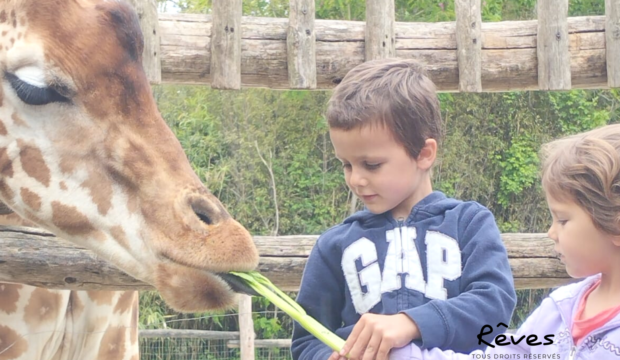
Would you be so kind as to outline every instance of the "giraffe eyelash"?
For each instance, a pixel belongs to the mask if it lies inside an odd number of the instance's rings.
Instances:
[[[63,102],[67,103],[71,101],[66,97],[62,95],[52,87],[39,87],[28,83],[20,79],[15,75],[5,71],[5,77],[20,99],[25,103],[29,105],[44,105],[56,102]]]

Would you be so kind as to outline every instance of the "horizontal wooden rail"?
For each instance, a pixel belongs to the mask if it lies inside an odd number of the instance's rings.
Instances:
[[[481,77],[482,91],[504,91],[538,89],[537,33],[539,28],[537,20],[523,21],[483,22],[480,29],[481,37]],[[162,82],[166,83],[210,85],[211,81],[211,59],[212,19],[210,15],[188,14],[159,14],[159,26],[160,30]],[[241,23],[241,86],[246,87],[265,87],[285,90],[290,87],[288,70],[287,37],[289,18],[269,18],[243,17]],[[459,75],[456,30],[456,22],[418,23],[396,22],[394,26],[396,57],[416,59],[427,66],[430,76],[440,91],[459,91]],[[316,20],[314,24],[317,89],[329,89],[338,84],[348,71],[365,60],[365,22],[333,20]],[[608,88],[605,39],[605,16],[567,18],[571,81],[572,88]]]
[[[15,282],[51,288],[86,290],[153,290],[152,286],[135,279],[99,258],[90,251],[76,246],[47,232],[32,228],[0,226],[0,282]],[[502,237],[507,249],[517,288],[545,288],[557,286],[572,281],[553,251],[554,242],[542,234],[505,233]],[[298,289],[305,264],[310,251],[317,239],[317,235],[299,235],[297,236],[254,236],[255,242],[261,256],[259,270],[279,287],[287,291],[294,291]]]
[[[222,331],[200,330],[174,329],[149,329],[145,330],[139,330],[139,338],[173,338],[194,339],[217,340],[227,340],[232,341],[237,340],[237,344],[240,336],[238,331]]]

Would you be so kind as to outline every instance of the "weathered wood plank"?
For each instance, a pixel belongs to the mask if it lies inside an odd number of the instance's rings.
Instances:
[[[0,282],[18,282],[42,287],[84,290],[90,289],[103,290],[153,290],[151,286],[131,277],[97,257],[91,252],[71,244],[45,231],[30,228],[16,227],[0,227]],[[508,234],[501,234],[506,245],[517,288],[541,288],[557,286],[572,281],[566,273],[564,267],[553,252],[554,243],[544,234]],[[297,291],[307,258],[318,236],[314,235],[299,235],[278,237],[258,236],[254,237],[261,257],[259,270],[273,282],[284,290]]]
[[[606,19],[605,28],[607,75],[609,88],[615,88],[620,87],[620,2],[617,0],[605,0],[605,9]]]
[[[129,0],[136,10],[139,19],[144,41],[143,58],[143,66],[147,77],[152,84],[159,84],[161,80],[160,38],[159,25],[157,9],[157,4],[155,0]]]
[[[292,339],[258,339],[254,341],[254,346],[257,348],[291,348]],[[239,340],[230,340],[226,342],[228,348],[239,348],[240,344]]]
[[[146,329],[139,331],[139,338],[175,338],[194,339],[217,340],[222,340],[237,341],[237,345],[240,337],[239,331],[222,331],[200,330],[176,329]]]
[[[316,38],[314,26],[315,18],[315,4],[314,0],[290,0],[289,15],[289,25],[287,31],[287,61],[289,85],[290,89],[315,89],[317,84],[316,75],[316,55],[315,44]]]
[[[218,89],[241,89],[241,42],[242,30],[241,26],[242,12],[242,0],[213,0],[212,8],[213,18],[213,22],[211,48],[211,60],[212,78],[211,87]]]
[[[567,90],[571,89],[571,74],[569,49],[568,14],[568,0],[538,0],[538,24],[537,47],[538,75],[538,84],[540,90]]]
[[[395,31],[394,27],[395,19],[395,9],[394,0],[366,0],[365,48],[365,61],[384,58],[390,58],[396,56],[395,45]]]
[[[482,48],[481,27],[481,0],[455,0],[456,22],[456,38],[458,55],[459,87],[459,91],[464,92],[482,92],[482,73],[481,64],[482,60],[481,53]]]
[[[537,20],[481,23],[482,51],[482,91],[505,91],[538,89],[537,53]],[[190,14],[159,14],[162,49],[162,82],[167,83],[208,85],[211,80],[211,16]],[[243,17],[242,23],[241,58],[242,67],[241,82],[243,87],[267,87],[277,89],[289,89],[286,40],[288,19]],[[395,22],[396,57],[416,59],[426,65],[430,75],[440,91],[458,91],[459,81],[455,27],[455,22],[421,23]],[[337,85],[347,72],[365,60],[365,26],[364,22],[323,20],[315,20],[316,45],[317,89],[330,89]],[[568,18],[568,24],[571,80],[572,88],[607,88],[605,44],[605,16],[600,16]]]

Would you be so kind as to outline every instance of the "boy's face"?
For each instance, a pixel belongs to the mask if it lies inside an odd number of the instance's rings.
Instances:
[[[410,157],[404,147],[395,141],[390,131],[382,126],[365,126],[349,130],[330,129],[330,136],[335,150],[336,156],[343,164],[345,179],[348,186],[361,200],[370,211],[377,214],[391,211],[394,218],[406,218],[415,204],[432,192],[429,174],[429,170],[435,157],[436,145],[435,140],[427,140],[427,144],[431,142],[430,149],[423,149],[417,160]]]
[[[614,245],[614,236],[600,230],[595,226],[589,214],[573,201],[565,200],[560,201],[547,194],[547,201],[552,215],[553,221],[548,233],[549,237],[555,241],[555,251],[560,254],[560,260],[565,264],[567,273],[574,278],[581,278],[600,273],[609,272],[610,268],[617,260],[620,253],[620,248]]]

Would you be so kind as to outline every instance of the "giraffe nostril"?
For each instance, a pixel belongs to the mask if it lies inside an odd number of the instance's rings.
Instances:
[[[203,197],[194,197],[190,199],[190,206],[193,212],[198,218],[199,220],[208,225],[213,225],[219,222],[221,216],[218,211],[217,207],[208,200]]]

